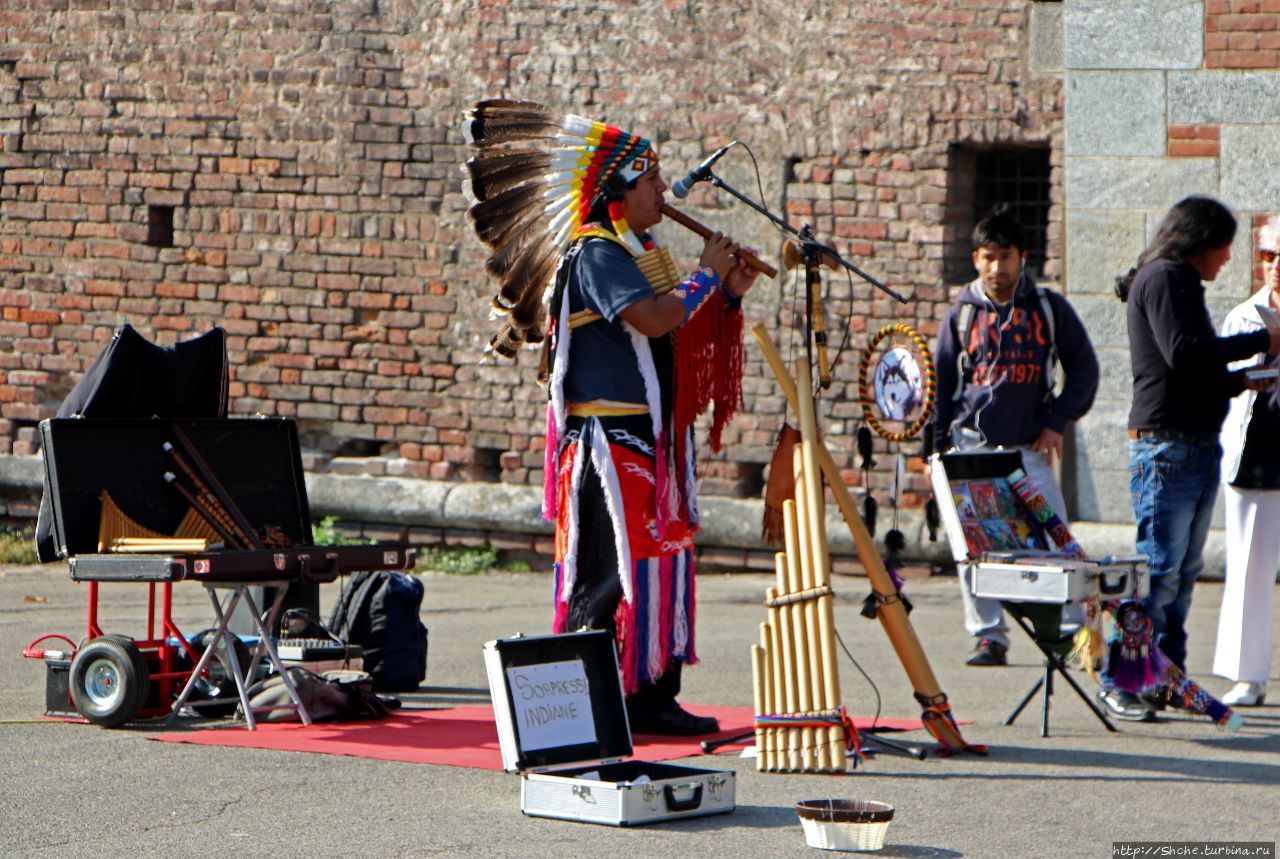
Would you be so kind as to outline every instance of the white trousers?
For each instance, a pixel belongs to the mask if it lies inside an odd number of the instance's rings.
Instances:
[[[953,547],[953,554],[958,564],[957,572],[960,583],[965,626],[967,633],[976,638],[985,638],[1009,647],[1008,629],[1000,601],[995,599],[974,597],[971,591],[973,564],[964,563],[967,557],[967,547]],[[1062,519],[1066,521],[1066,507],[1053,469],[1047,454],[1034,452],[1025,447],[1020,449],[1024,469],[1032,482]],[[1075,626],[1083,621],[1083,606],[1063,606],[1063,626]]]
[[[1266,683],[1270,674],[1272,649],[1272,601],[1280,560],[1280,490],[1241,490],[1225,485],[1226,563],[1225,579],[1212,672],[1230,680]]]

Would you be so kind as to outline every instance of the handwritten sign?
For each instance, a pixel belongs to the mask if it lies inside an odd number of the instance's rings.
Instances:
[[[515,708],[515,716],[522,747],[525,751],[595,742],[596,735],[590,700],[590,690],[583,661],[579,660],[566,661],[507,668],[508,682]]]

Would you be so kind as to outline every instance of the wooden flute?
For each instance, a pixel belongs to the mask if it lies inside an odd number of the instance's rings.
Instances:
[[[638,260],[643,272],[648,267],[661,269],[665,266],[669,278],[665,286],[658,286],[664,278],[655,279],[646,271],[646,275],[655,286],[655,294],[659,295],[664,294],[679,283],[680,279],[665,249],[660,248],[649,252]],[[662,214],[705,239],[714,232],[709,228],[667,204],[663,203],[661,209]],[[777,278],[777,270],[746,250],[741,248],[735,255],[750,267],[771,278]],[[584,309],[570,315],[569,320],[569,329],[574,329],[600,319],[600,315],[589,309]]]
[[[711,235],[713,230],[668,204],[664,203],[660,206],[662,214],[667,217],[705,239]],[[772,279],[776,279],[778,271],[749,251],[741,249],[735,255],[750,267]]]

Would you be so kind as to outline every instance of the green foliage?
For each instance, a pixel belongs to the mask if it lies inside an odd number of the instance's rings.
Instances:
[[[312,535],[313,539],[313,545],[320,546],[340,546],[363,545],[372,544],[373,540],[349,537],[339,532],[336,528],[337,516],[326,516],[318,523],[313,523]]]
[[[487,544],[477,548],[449,547],[432,547],[419,555],[417,569],[456,575],[474,575],[494,569],[498,563],[499,553],[497,549]]]
[[[38,558],[36,553],[34,535],[34,526],[28,526],[23,528],[16,528],[4,527],[0,528],[0,564],[38,564]]]

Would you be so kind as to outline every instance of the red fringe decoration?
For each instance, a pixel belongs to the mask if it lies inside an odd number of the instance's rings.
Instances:
[[[744,328],[744,315],[740,309],[730,310],[726,304],[723,309],[721,327],[717,344],[717,361],[721,370],[714,375],[712,397],[714,405],[710,435],[710,445],[713,452],[721,450],[723,429],[743,407],[742,387],[744,354],[743,336]]]
[[[677,445],[677,468],[684,460],[683,446],[686,430],[714,403],[709,445],[714,453],[721,449],[723,429],[742,407],[743,347],[743,315],[740,309],[730,309],[722,292],[715,292],[678,331],[676,336],[675,399],[673,410],[674,440]]]
[[[618,652],[620,674],[622,679],[624,695],[634,694],[639,687],[639,661],[643,656],[638,645],[640,638],[637,627],[638,619],[637,612],[638,594],[633,592],[633,598],[631,602],[621,599],[615,611],[616,640]]]

